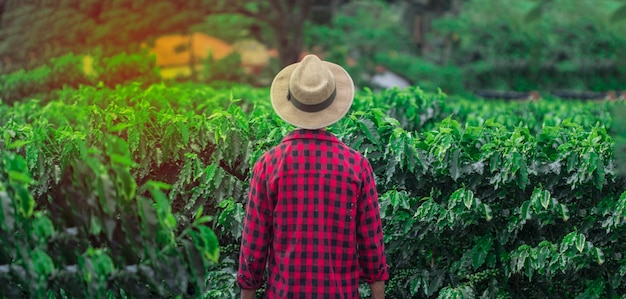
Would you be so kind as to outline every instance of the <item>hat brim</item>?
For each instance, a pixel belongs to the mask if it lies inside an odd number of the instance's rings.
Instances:
[[[293,72],[300,62],[292,64],[282,69],[275,77],[271,85],[270,92],[270,97],[273,108],[279,117],[288,123],[300,128],[307,129],[317,129],[326,127],[332,125],[346,115],[352,105],[355,87],[352,79],[345,69],[338,65],[327,61],[323,61],[335,78],[336,94],[335,99],[331,105],[325,109],[317,112],[307,112],[297,109],[288,99],[288,90],[290,78]]]

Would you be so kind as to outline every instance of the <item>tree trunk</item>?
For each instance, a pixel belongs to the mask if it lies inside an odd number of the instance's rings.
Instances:
[[[303,46],[303,34],[305,21],[308,17],[312,3],[310,0],[302,0],[297,2],[297,6],[292,8],[292,10],[282,15],[279,22],[273,26],[277,35],[279,58],[281,68],[299,61]]]
[[[291,32],[288,30],[280,30],[278,36],[278,50],[279,60],[281,68],[297,62],[299,61],[300,55],[302,51],[302,39],[301,35],[296,34],[296,32],[301,32],[301,29],[295,28]]]

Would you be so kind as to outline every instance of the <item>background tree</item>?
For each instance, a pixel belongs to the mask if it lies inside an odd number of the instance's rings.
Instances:
[[[208,16],[223,14],[238,14],[251,19],[256,31],[271,32],[266,36],[270,45],[277,48],[281,66],[296,62],[302,50],[303,28],[312,6],[312,0],[273,0],[269,1],[249,0],[223,1],[207,0],[179,1],[173,0],[150,1],[146,0],[46,0],[34,1],[4,0],[0,17],[0,60],[2,64],[0,72],[5,73],[23,67],[30,68],[39,65],[50,58],[62,55],[68,52],[87,52],[96,47],[101,48],[104,54],[115,54],[123,51],[132,52],[139,50],[141,43],[166,34],[188,34],[195,25],[202,24]]]
[[[452,15],[435,20],[431,38],[444,38],[452,42],[423,58],[443,64],[449,63],[460,68],[466,80],[465,85],[466,89],[538,90],[574,89],[602,91],[623,89],[626,78],[625,58],[626,40],[626,6],[623,1],[611,0],[600,1],[586,0],[573,1],[567,0],[553,0],[549,1],[525,0],[506,2],[490,0],[473,0],[465,2],[458,15]]]
[[[379,0],[370,0],[366,1],[356,1],[342,5],[328,25],[316,25],[309,23],[306,34],[305,47],[312,49],[323,54],[325,59],[346,65],[347,70],[351,73],[357,85],[364,86],[369,85],[368,81],[375,73],[379,55],[392,56],[402,53],[410,53],[417,54],[413,51],[408,31],[402,22],[402,6],[393,6]]]
[[[140,49],[141,43],[161,35],[187,33],[191,25],[202,22],[206,15],[192,6],[193,1],[186,2],[163,0],[156,1],[140,0],[112,0],[104,1],[92,0],[30,1],[8,0],[5,4],[4,12],[0,17],[0,54],[8,60],[2,72],[7,72],[23,67],[30,68],[41,64],[52,57],[60,56],[68,52],[83,53],[99,48],[106,55],[112,55],[121,52],[134,52]]]
[[[273,34],[273,43],[278,51],[280,65],[285,66],[298,61],[302,51],[305,21],[309,18],[313,2],[312,0],[255,0],[251,1],[247,0],[220,0],[218,4],[213,7],[214,12],[240,14],[261,22],[257,26],[268,28]]]

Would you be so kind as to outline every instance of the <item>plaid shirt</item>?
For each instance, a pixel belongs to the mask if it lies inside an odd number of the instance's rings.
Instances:
[[[360,277],[369,283],[388,279],[388,268],[384,251],[383,235],[378,203],[378,198],[372,169],[367,159],[324,130],[310,130],[298,129],[288,134],[279,145],[265,153],[254,166],[246,211],[239,262],[238,282],[242,289],[259,289],[264,283],[263,275],[268,262],[268,276],[265,298],[359,298],[358,286]]]

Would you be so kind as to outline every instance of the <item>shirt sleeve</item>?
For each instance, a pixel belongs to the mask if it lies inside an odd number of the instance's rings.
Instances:
[[[263,275],[266,268],[266,264],[272,232],[272,212],[270,198],[269,200],[266,184],[266,176],[264,170],[263,163],[258,162],[254,165],[253,169],[243,227],[237,282],[242,289],[258,289],[263,285],[264,281]]]
[[[362,272],[361,277],[368,283],[387,280],[389,279],[388,267],[384,250],[384,242],[378,197],[373,171],[369,162],[364,159],[362,188],[358,204],[357,217],[357,235],[359,262]]]

